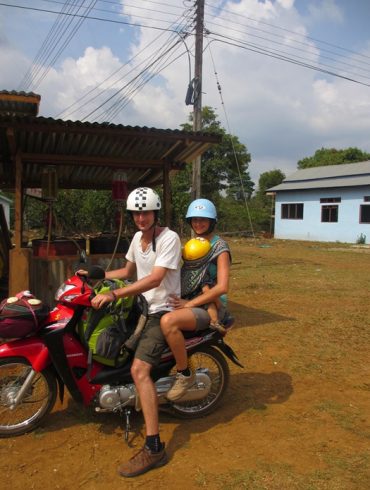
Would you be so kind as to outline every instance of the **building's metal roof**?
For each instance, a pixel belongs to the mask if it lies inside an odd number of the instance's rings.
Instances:
[[[23,92],[0,90],[0,115],[36,116],[38,113],[41,96],[32,92]]]
[[[46,165],[55,165],[57,168],[59,188],[110,189],[114,170],[126,170],[129,188],[139,185],[153,186],[162,183],[164,173],[178,170],[202,153],[213,144],[220,143],[221,137],[217,135],[176,130],[94,123],[58,120],[43,117],[0,115],[0,188],[15,188],[15,161],[18,153],[23,165],[23,182],[26,187],[36,188],[41,186],[42,167]]]
[[[293,190],[313,189],[343,187],[353,187],[370,185],[370,160],[365,162],[337,165],[332,165],[317,167],[313,167],[296,171],[296,172],[290,175],[280,184],[269,189],[268,192],[275,192]]]

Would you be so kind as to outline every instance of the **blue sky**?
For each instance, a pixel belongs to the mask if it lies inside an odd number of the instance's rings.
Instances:
[[[250,175],[257,185],[260,173],[277,168],[288,174],[296,171],[297,160],[311,155],[321,147],[345,148],[353,145],[370,152],[370,85],[370,56],[370,31],[367,26],[370,15],[370,2],[366,0],[242,0],[238,1],[208,0],[205,9],[205,24],[210,34],[204,39],[203,104],[214,107],[224,125],[246,145],[251,154]],[[57,15],[9,7],[0,5],[0,89],[34,91],[42,95],[40,115],[93,121],[109,120],[117,123],[165,128],[177,128],[187,119],[190,109],[184,103],[189,74],[189,57],[192,72],[194,46],[192,37],[181,40],[179,35],[170,32],[87,19],[53,65],[46,71],[46,50],[37,66],[32,64],[55,20]],[[179,17],[186,32],[186,7],[191,7],[193,1],[174,0],[108,1],[98,0],[89,16],[171,29],[171,22]],[[2,3],[59,11],[65,2],[46,0],[9,0]],[[20,85],[24,76],[33,65],[32,77],[27,78],[28,85]],[[331,75],[327,72],[341,74],[362,83],[356,83]],[[222,89],[223,105],[217,88],[215,70]],[[322,68],[318,71],[299,66],[296,62]],[[295,59],[295,63],[275,59],[282,56]],[[34,85],[35,74],[43,76],[41,83]],[[141,70],[149,63],[155,64],[140,76]],[[146,83],[135,87],[133,80],[142,81],[144,75]],[[92,4],[92,0],[85,0],[85,5]],[[268,56],[254,51],[266,51]],[[155,61],[161,53],[161,60]]]

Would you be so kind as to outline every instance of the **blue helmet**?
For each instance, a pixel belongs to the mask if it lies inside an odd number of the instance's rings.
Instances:
[[[212,220],[217,221],[217,212],[215,207],[213,203],[209,200],[200,198],[193,201],[189,206],[187,211],[186,218],[188,221],[195,217],[204,218],[208,218]]]

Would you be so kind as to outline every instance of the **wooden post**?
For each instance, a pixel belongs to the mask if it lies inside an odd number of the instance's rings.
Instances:
[[[164,215],[165,225],[170,227],[171,223],[171,214],[172,210],[171,201],[171,193],[169,175],[170,169],[170,165],[166,164],[163,167],[163,199]]]
[[[193,114],[193,127],[194,131],[200,131],[202,128],[202,75],[203,53],[203,41],[204,19],[204,0],[197,0],[195,45],[195,61],[194,74],[196,86],[196,92],[194,97]],[[201,193],[201,156],[197,156],[193,162],[192,187],[192,199],[196,199],[200,197]]]
[[[23,214],[23,195],[22,172],[22,161],[20,153],[18,152],[15,158],[15,234],[14,238],[15,248],[11,249],[9,253],[9,294],[12,295],[22,290],[28,290],[30,286],[30,270],[31,250],[26,248],[22,248]]]
[[[15,238],[14,236],[15,244],[15,248],[20,249],[22,246],[22,240],[23,218],[23,195],[22,172],[22,161],[21,156],[18,151],[15,158]]]

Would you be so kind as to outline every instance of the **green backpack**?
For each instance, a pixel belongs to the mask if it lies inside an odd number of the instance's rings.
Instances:
[[[89,351],[89,365],[93,359],[107,366],[118,367],[123,365],[129,357],[129,353],[124,346],[125,341],[129,338],[133,331],[134,327],[131,322],[126,322],[134,303],[134,297],[124,297],[97,310],[92,308],[88,310],[87,316],[80,321],[78,327],[79,336],[82,342]],[[106,293],[112,290],[125,287],[126,283],[117,279],[112,280],[103,280],[94,290],[95,294]]]

